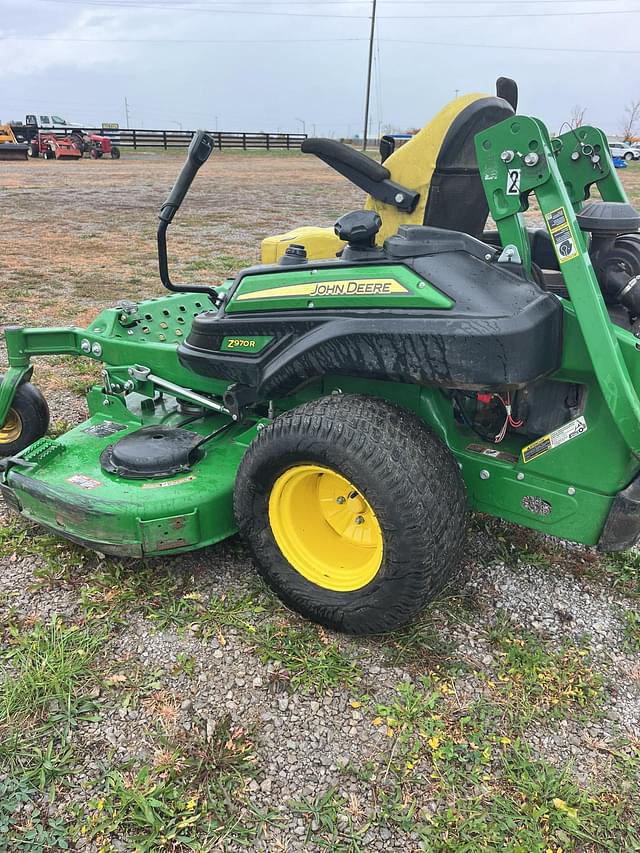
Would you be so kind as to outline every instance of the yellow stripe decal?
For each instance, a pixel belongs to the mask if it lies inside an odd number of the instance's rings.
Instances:
[[[389,279],[362,279],[362,280],[316,281],[305,284],[288,285],[239,294],[236,300],[241,301],[291,297],[353,296],[376,295],[403,294],[410,293],[409,289],[395,280]]]

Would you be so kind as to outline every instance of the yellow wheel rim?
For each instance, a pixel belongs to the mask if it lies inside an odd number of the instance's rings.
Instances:
[[[0,430],[0,444],[10,444],[17,440],[21,435],[23,427],[22,421],[19,415],[14,409],[10,409],[6,419]]]
[[[321,466],[305,464],[289,468],[274,482],[269,501],[269,520],[276,543],[291,566],[310,582],[325,589],[342,592],[358,590],[367,585],[379,571],[383,554],[383,536],[378,520],[369,503],[353,484],[336,472]]]

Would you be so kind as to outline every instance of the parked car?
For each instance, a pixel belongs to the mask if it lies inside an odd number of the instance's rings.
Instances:
[[[75,128],[81,128],[82,125],[70,122],[60,116],[52,114],[31,114],[26,116],[26,123],[32,125],[36,125],[43,130],[71,130]]]
[[[612,157],[617,156],[627,161],[640,160],[640,150],[629,145],[629,144],[622,142],[609,142],[609,146]]]
[[[37,136],[40,132],[55,133],[59,136],[66,136],[71,135],[75,132],[81,141],[83,130],[81,125],[69,122],[57,115],[47,114],[27,114],[23,123],[11,122],[13,131],[19,142],[30,144],[29,156],[38,156],[39,148]]]

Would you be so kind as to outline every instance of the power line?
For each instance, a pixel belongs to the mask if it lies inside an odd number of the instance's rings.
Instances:
[[[180,39],[152,38],[138,39],[116,38],[106,38],[48,37],[31,37],[16,35],[4,36],[0,36],[0,42],[9,41],[43,42],[62,43],[109,43],[118,44],[122,43],[145,44],[149,43],[172,44],[250,44],[254,45],[271,44],[325,43],[346,42],[357,42],[368,41],[364,38],[345,38],[283,39],[257,39],[252,40],[234,39],[219,39],[215,40],[201,39]]]
[[[640,55],[640,49],[612,49],[590,48],[572,48],[550,47],[543,45],[530,46],[512,45],[506,43],[500,44],[460,43],[433,41],[428,41],[400,39],[381,39],[386,43],[427,45],[439,47],[468,48],[483,48],[495,50],[501,50],[506,49],[510,50],[539,52],[537,51],[572,53],[590,53],[618,55]]]
[[[578,11],[536,12],[515,13],[509,12],[501,12],[497,14],[486,14],[436,15],[403,15],[381,16],[386,20],[392,21],[397,20],[419,20],[423,19],[434,20],[454,20],[519,18],[539,17],[550,18],[560,17],[593,16],[605,15],[610,16],[625,14],[640,14],[640,9],[606,9],[608,10]]]
[[[311,18],[322,18],[328,20],[368,20],[368,15],[339,15],[323,12],[309,12],[240,9],[226,9],[182,4],[178,5],[166,3],[157,4],[123,0],[41,0],[41,2],[51,2],[65,5],[90,6],[129,9],[151,9],[155,11],[177,11],[224,15],[239,15]],[[411,20],[455,20],[521,18],[586,17],[606,15],[636,14],[640,13],[640,9],[607,9],[605,10],[592,10],[541,12],[502,12],[495,14],[468,14],[452,15],[444,14],[408,15],[404,14],[378,15],[378,19],[390,21]]]
[[[255,45],[270,44],[293,45],[304,43],[348,43],[369,41],[365,38],[273,39],[245,40],[230,39],[214,40],[175,39],[150,38],[146,39],[131,39],[115,38],[111,39],[42,37],[0,36],[0,43],[4,41],[45,42],[60,43],[108,43],[119,44],[123,43],[144,44],[216,44],[225,45],[248,44]],[[503,44],[487,44],[460,42],[424,41],[401,39],[380,39],[381,43],[410,44],[457,48],[473,48],[497,50],[537,51],[590,54],[627,55],[640,55],[640,49],[565,48],[559,47],[549,47],[542,45],[531,46]]]

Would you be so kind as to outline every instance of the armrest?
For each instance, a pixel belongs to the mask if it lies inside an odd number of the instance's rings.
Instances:
[[[382,202],[393,206],[402,211],[413,212],[421,195],[417,192],[409,189],[391,180],[389,169],[352,148],[335,140],[320,138],[311,138],[303,141],[301,149],[304,153],[313,153],[335,170],[376,199]]]

